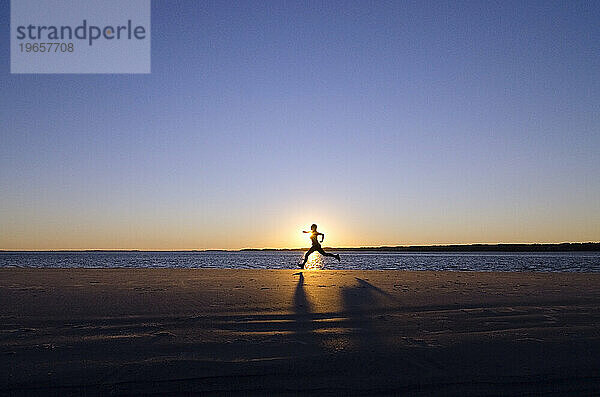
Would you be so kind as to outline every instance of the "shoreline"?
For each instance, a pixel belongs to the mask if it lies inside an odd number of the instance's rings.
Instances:
[[[533,275],[538,274],[543,275],[562,274],[600,276],[600,270],[595,272],[583,271],[569,271],[517,270],[464,270],[460,269],[450,270],[400,269],[369,269],[335,268],[331,267],[317,268],[258,268],[242,267],[238,268],[228,267],[219,268],[215,267],[124,267],[41,267],[10,265],[0,267],[0,272],[4,270],[60,271],[137,271],[149,270],[164,271],[223,271],[242,272],[246,271],[271,272],[324,272],[328,271],[333,272],[373,272],[377,273],[386,272],[419,273],[418,274],[435,273],[466,274],[512,274]]]

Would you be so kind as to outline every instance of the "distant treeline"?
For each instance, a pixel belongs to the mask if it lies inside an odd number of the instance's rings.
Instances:
[[[337,251],[403,252],[486,252],[490,251],[513,252],[548,252],[581,251],[600,251],[600,243],[596,242],[587,242],[585,243],[568,243],[546,244],[481,244],[459,245],[442,245],[420,246],[392,246],[370,247],[347,247],[343,248],[329,247],[324,248],[331,249]],[[298,249],[244,249],[240,251],[295,251],[306,250],[303,248]]]

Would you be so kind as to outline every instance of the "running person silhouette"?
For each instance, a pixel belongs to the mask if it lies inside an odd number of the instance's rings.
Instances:
[[[321,246],[320,242],[324,242],[324,234],[317,231],[317,225],[312,223],[311,227],[311,231],[303,231],[303,233],[310,233],[310,238],[312,242],[311,248],[305,253],[303,263],[298,266],[303,269],[309,257],[314,251],[318,251],[321,255],[326,256],[333,257],[340,261],[340,256],[337,254],[326,253]],[[318,238],[321,235],[321,240],[319,243]]]

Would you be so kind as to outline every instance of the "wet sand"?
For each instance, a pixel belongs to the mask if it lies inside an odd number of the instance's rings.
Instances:
[[[213,395],[243,394],[248,395],[480,395],[591,395],[600,393],[600,274],[367,271],[326,271],[186,269],[0,269],[0,395],[183,395],[197,392]]]

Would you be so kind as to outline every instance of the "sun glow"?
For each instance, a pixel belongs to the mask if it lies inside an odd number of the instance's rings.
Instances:
[[[340,237],[338,231],[333,227],[332,222],[327,222],[317,218],[312,218],[308,217],[309,221],[302,223],[297,223],[292,231],[293,235],[293,242],[290,243],[295,247],[304,247],[309,248],[311,245],[310,236],[311,238],[311,224],[315,222],[318,226],[318,231],[325,234],[325,240],[322,246],[327,246],[336,245],[336,240],[339,241]],[[307,231],[310,233],[303,233],[303,231]],[[319,236],[319,241],[322,239]]]

